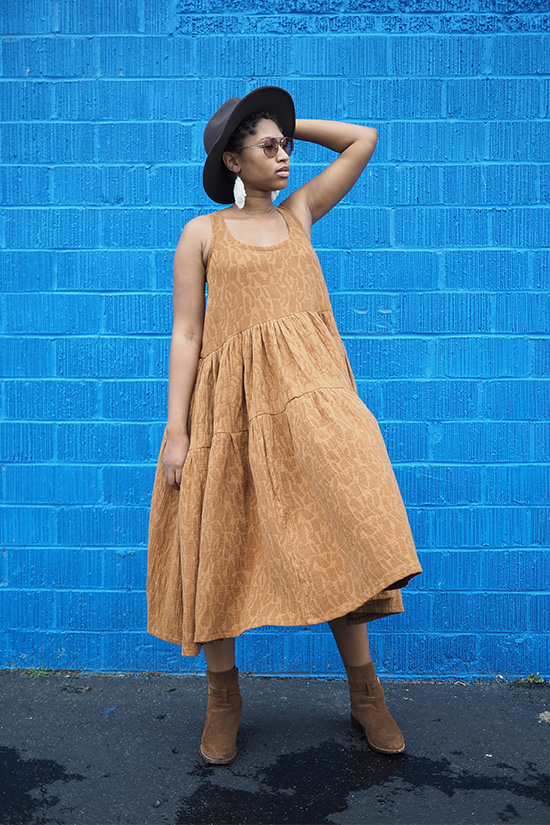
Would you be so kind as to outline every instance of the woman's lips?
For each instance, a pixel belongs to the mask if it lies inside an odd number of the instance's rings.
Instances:
[[[275,174],[281,177],[288,178],[290,173],[289,170],[279,170],[281,171],[277,171]]]

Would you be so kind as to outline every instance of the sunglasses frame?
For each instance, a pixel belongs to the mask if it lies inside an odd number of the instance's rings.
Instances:
[[[293,154],[294,148],[294,138],[284,136],[280,138],[270,137],[264,138],[262,142],[255,144],[244,146],[241,148],[243,149],[247,148],[262,147],[266,157],[270,157],[272,158],[277,156],[279,148],[282,148],[289,157]],[[275,140],[278,145],[274,155],[270,155],[267,153],[265,144],[265,140]],[[291,141],[291,151],[289,152],[283,147],[282,142],[285,141]]]

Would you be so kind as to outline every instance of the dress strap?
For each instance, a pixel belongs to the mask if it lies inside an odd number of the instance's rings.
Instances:
[[[289,231],[292,235],[292,228],[297,229],[310,243],[310,240],[303,226],[300,221],[294,213],[289,209],[281,205],[275,208],[282,213],[289,226]]]

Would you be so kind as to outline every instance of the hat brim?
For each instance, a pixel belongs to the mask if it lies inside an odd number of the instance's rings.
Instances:
[[[222,156],[229,138],[234,131],[246,117],[254,112],[267,111],[276,116],[285,136],[291,137],[295,129],[295,109],[293,99],[287,91],[279,87],[273,86],[265,86],[254,90],[241,99],[229,117],[221,135],[211,149],[204,165],[203,172],[203,186],[208,196],[216,202],[224,204],[233,202],[233,179],[229,171],[223,162]]]

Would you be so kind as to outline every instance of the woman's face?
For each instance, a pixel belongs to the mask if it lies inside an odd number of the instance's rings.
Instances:
[[[222,156],[229,169],[240,176],[248,193],[257,190],[262,192],[283,189],[287,186],[290,167],[289,155],[279,146],[276,156],[272,158],[267,158],[261,146],[253,146],[253,144],[261,143],[264,138],[271,137],[279,138],[284,136],[273,121],[265,119],[258,123],[254,134],[246,137],[243,142],[243,148],[240,153],[226,152]]]

